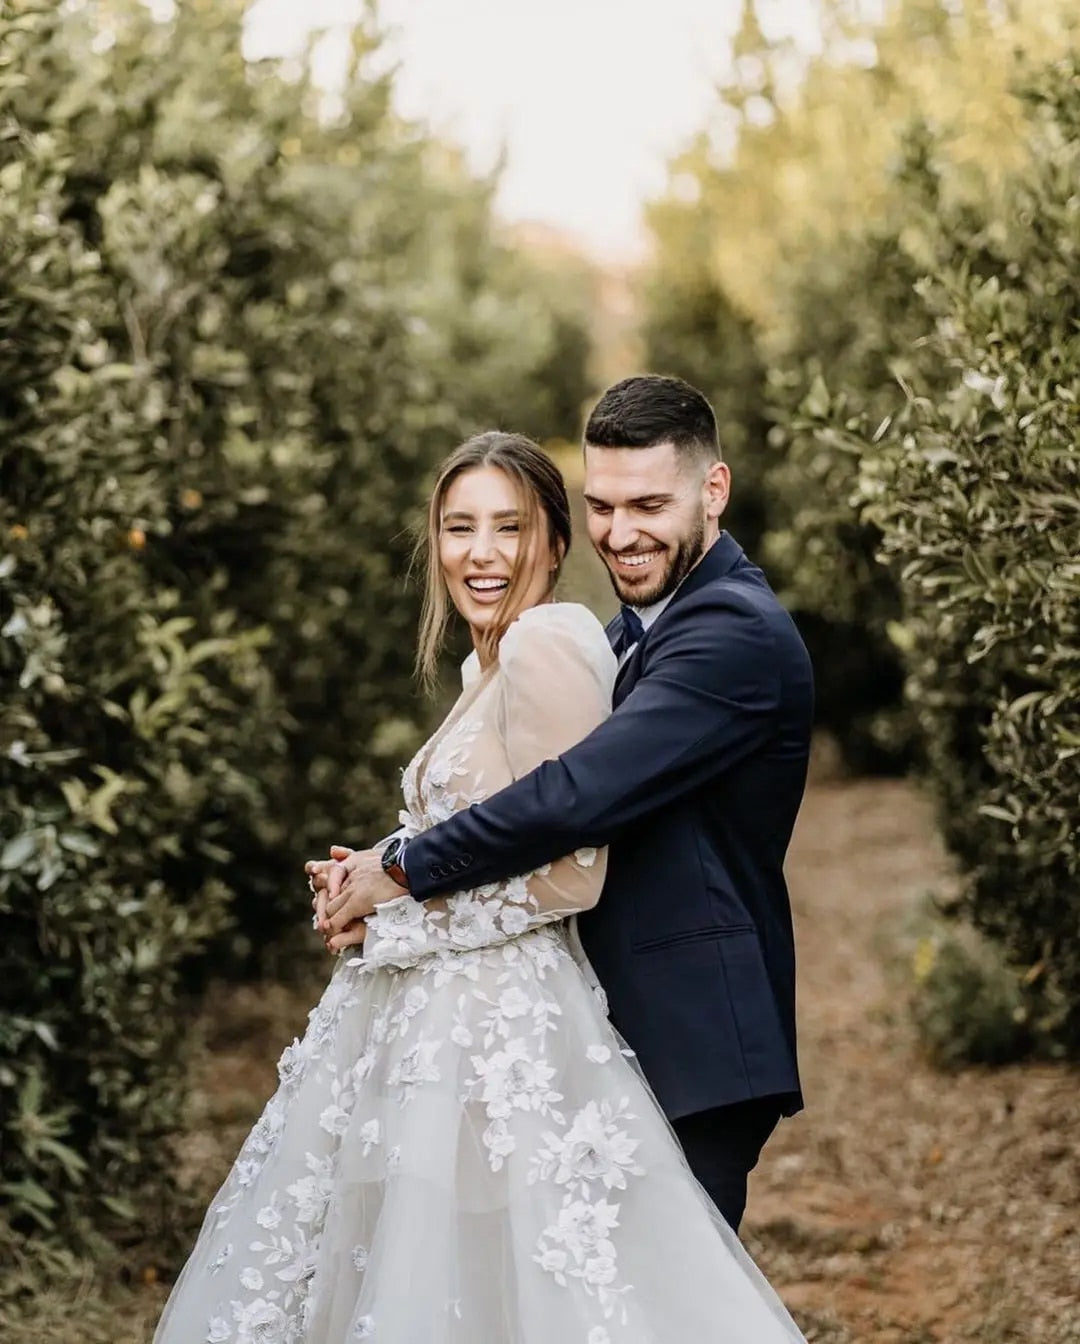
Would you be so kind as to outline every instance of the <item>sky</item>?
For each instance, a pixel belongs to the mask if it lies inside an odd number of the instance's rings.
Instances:
[[[379,11],[390,34],[389,53],[399,64],[395,103],[404,116],[421,119],[463,146],[477,171],[490,170],[503,149],[506,157],[496,207],[508,221],[536,220],[566,231],[602,261],[633,261],[642,251],[641,204],[664,189],[666,163],[715,113],[714,82],[728,70],[730,41],[739,24],[743,0],[380,0]],[[249,18],[248,45],[251,55],[295,52],[311,28],[332,27],[318,58],[325,78],[330,81],[343,53],[343,32],[363,0],[259,0]],[[816,46],[816,0],[758,0],[758,16],[769,35],[790,35],[806,48]]]

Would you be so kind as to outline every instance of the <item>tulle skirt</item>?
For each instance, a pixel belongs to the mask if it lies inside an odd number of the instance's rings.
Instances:
[[[371,968],[359,958],[341,959],[301,1041],[287,1048],[279,1064],[280,1083],[216,1197],[155,1333],[155,1344],[343,1344],[365,1338],[383,1344],[775,1344],[803,1337],[689,1172],[672,1132],[609,1020],[572,926],[531,931],[499,947],[430,956],[407,969]]]

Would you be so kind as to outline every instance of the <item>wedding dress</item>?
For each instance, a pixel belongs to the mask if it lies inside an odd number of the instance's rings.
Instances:
[[[155,1344],[631,1344],[780,1344],[803,1336],[691,1175],[668,1125],[605,1011],[601,992],[580,949],[572,916],[599,899],[606,854],[581,850],[526,876],[421,905],[408,895],[378,908],[360,956],[343,954],[301,1040],[286,1048],[279,1064],[280,1082],[213,1203],[155,1334]],[[473,656],[465,664],[461,699],[405,772],[403,826],[412,834],[481,799],[583,738],[608,713],[616,665],[600,624],[583,606],[550,603],[527,611],[505,633],[496,665],[481,673]]]

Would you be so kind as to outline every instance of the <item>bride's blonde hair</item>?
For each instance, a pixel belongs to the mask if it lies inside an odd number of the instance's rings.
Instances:
[[[505,472],[516,485],[521,516],[521,541],[508,587],[481,642],[480,656],[486,662],[494,658],[500,639],[519,612],[516,608],[529,581],[530,544],[544,520],[555,562],[548,592],[554,587],[571,542],[571,517],[566,487],[559,469],[537,444],[523,435],[491,430],[471,437],[454,450],[441,466],[430,498],[426,529],[418,541],[416,555],[425,568],[424,590],[416,662],[416,674],[428,689],[435,684],[439,654],[443,646],[451,605],[438,556],[443,503],[453,481],[469,470],[493,466]]]

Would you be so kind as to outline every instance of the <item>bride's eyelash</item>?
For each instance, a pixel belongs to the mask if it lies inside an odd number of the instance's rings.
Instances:
[[[462,535],[474,530],[471,525],[458,523],[449,525],[444,529],[447,533],[455,535]],[[499,526],[498,531],[503,532],[508,532],[516,534],[520,532],[522,526],[517,522],[509,522]]]

